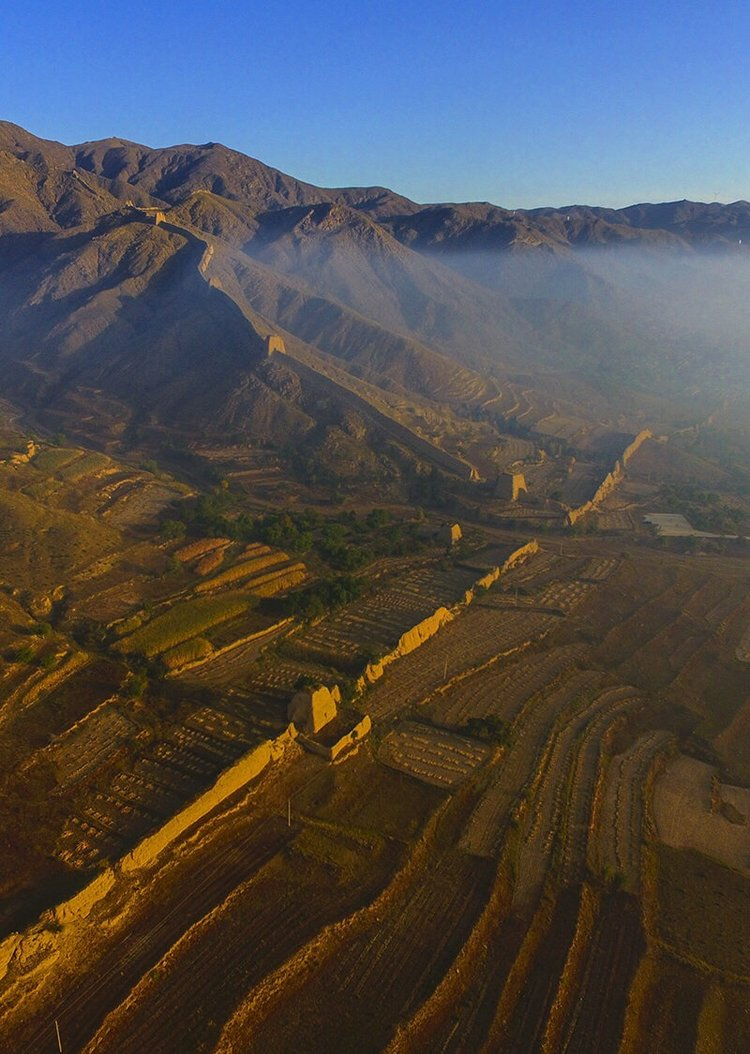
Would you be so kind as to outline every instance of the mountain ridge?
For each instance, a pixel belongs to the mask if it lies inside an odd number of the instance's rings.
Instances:
[[[229,418],[257,438],[268,425],[271,400],[277,442],[294,420],[308,429],[316,413],[295,382],[270,396],[263,356],[263,336],[278,330],[310,356],[332,356],[340,368],[373,384],[476,414],[483,390],[497,393],[517,376],[530,376],[548,401],[571,383],[600,390],[606,401],[619,387],[653,388],[667,397],[714,390],[710,367],[721,380],[735,362],[708,317],[698,338],[681,321],[698,307],[695,295],[707,259],[734,268],[746,229],[750,237],[750,204],[663,203],[616,210],[585,206],[512,211],[487,203],[421,205],[384,187],[318,188],[217,143],[153,148],[114,137],[70,146],[40,139],[16,125],[0,121],[0,307],[6,320],[0,353],[12,398],[47,408],[95,390],[122,402],[125,418],[154,417],[165,427],[215,428]],[[199,257],[211,245],[210,282],[199,272]],[[667,313],[660,304],[677,290],[679,297]],[[637,253],[635,268],[625,267],[626,253]],[[582,396],[582,415],[591,414],[591,399]],[[254,419],[256,394],[265,408]]]

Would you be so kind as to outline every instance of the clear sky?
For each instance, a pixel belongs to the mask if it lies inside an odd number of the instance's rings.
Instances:
[[[614,205],[684,198],[727,201],[750,197],[750,7],[745,0],[720,0],[716,3],[608,0],[453,0],[382,0],[378,3],[222,0],[106,3],[102,0],[29,0],[5,5],[0,21],[0,115],[41,136],[72,143],[114,135],[155,146],[220,141],[309,182],[331,186],[384,184],[418,201],[488,200],[511,208],[580,203]]]

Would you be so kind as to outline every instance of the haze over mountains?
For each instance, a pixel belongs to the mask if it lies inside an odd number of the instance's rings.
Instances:
[[[171,428],[227,428],[279,440],[310,432],[320,414],[289,369],[265,358],[264,337],[275,331],[324,372],[338,367],[396,397],[424,398],[463,412],[492,404],[509,379],[572,400],[614,420],[628,402],[627,390],[668,399],[675,408],[697,397],[708,411],[729,385],[746,384],[750,329],[745,289],[750,238],[750,205],[680,202],[611,209],[577,206],[561,209],[508,210],[484,203],[421,206],[385,188],[316,188],[218,144],[152,149],[115,138],[70,147],[39,139],[11,123],[0,123],[0,311],[4,320],[0,350],[7,396],[40,412],[85,406],[115,436],[140,419]],[[134,206],[165,211],[160,224]]]

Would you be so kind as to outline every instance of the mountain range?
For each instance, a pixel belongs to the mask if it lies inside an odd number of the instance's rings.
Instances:
[[[113,440],[139,424],[190,434],[236,433],[255,440],[287,442],[342,416],[334,392],[348,388],[395,418],[435,404],[462,416],[516,412],[512,391],[530,391],[594,419],[617,421],[657,398],[662,415],[678,417],[687,403],[709,409],[727,388],[745,382],[750,327],[744,290],[750,241],[750,202],[704,204],[685,201],[614,209],[579,206],[514,211],[485,203],[420,205],[385,188],[318,188],[216,143],[153,149],[116,138],[70,146],[43,140],[10,123],[0,122],[0,353],[7,397],[51,424],[55,419]],[[271,334],[281,335],[289,355],[268,358],[264,340]],[[311,370],[336,385],[310,386]]]

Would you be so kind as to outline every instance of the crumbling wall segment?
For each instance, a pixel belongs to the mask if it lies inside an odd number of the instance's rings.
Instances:
[[[441,607],[401,636],[395,648],[376,662],[369,663],[355,685],[358,694],[381,677],[388,665],[422,645],[458,614],[465,607],[472,603],[480,590],[485,591],[498,581],[503,574],[524,561],[540,550],[537,540],[532,540],[511,553],[502,566],[492,568],[475,582],[472,588],[468,589],[461,600],[450,609]]]
[[[275,353],[285,353],[290,365],[301,377],[330,392],[347,407],[368,417],[385,432],[417,453],[447,471],[464,479],[475,481],[479,479],[476,468],[467,461],[442,449],[383,411],[351,389],[324,374],[308,364],[285,352],[283,340],[272,337],[267,338],[267,347],[271,355],[271,341],[278,340],[281,346],[272,348]]]
[[[46,959],[57,954],[58,935],[63,929],[87,920],[94,909],[107,895],[122,875],[128,875],[153,863],[159,854],[175,842],[187,829],[207,816],[210,812],[259,776],[270,763],[281,759],[297,735],[296,730],[291,726],[276,739],[262,743],[247,753],[219,776],[214,785],[165,823],[160,829],[144,839],[116,865],[103,871],[74,896],[41,917],[41,921],[24,933],[11,935],[0,943],[0,980],[12,965],[22,967],[28,958],[42,956]]]
[[[610,496],[624,478],[626,465],[645,441],[653,437],[653,433],[647,429],[640,431],[623,452],[620,459],[616,461],[611,472],[607,474],[592,498],[580,506],[569,510],[567,516],[567,524],[572,527],[576,522],[589,513],[593,512],[606,498]]]

